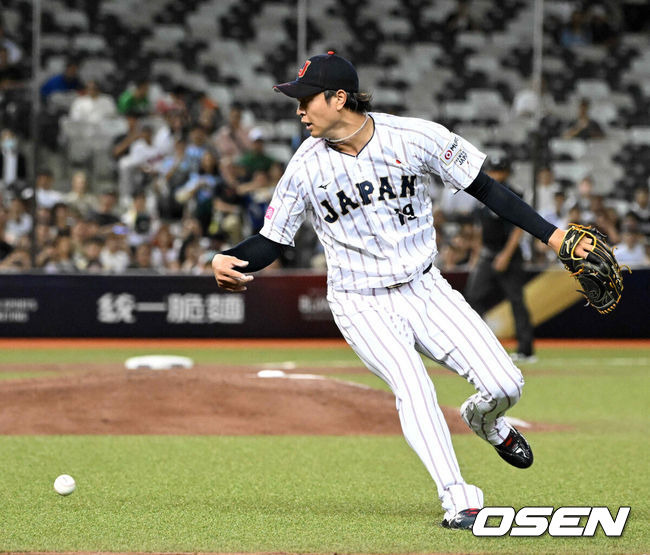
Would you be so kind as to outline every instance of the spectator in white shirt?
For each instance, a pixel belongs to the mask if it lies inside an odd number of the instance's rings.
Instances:
[[[0,131],[0,186],[7,188],[11,188],[24,183],[27,175],[27,167],[25,155],[20,151],[17,137],[11,129],[7,128]]]
[[[16,246],[19,239],[29,234],[32,228],[33,219],[28,213],[24,202],[20,197],[16,197],[11,200],[9,205],[5,230],[5,237],[7,242],[14,246]]]
[[[592,207],[594,192],[594,184],[591,176],[585,176],[574,186],[569,189],[569,193],[567,201],[569,205],[573,206],[577,205],[580,210],[583,223],[593,223],[595,216],[592,211]],[[576,221],[570,219],[571,222]]]
[[[623,227],[622,240],[616,247],[615,255],[620,265],[627,265],[631,267],[640,267],[649,265],[650,261],[646,254],[643,235],[638,232],[638,227],[627,225]]]
[[[162,224],[158,230],[152,242],[153,247],[152,254],[152,263],[155,268],[162,271],[179,271],[178,249],[174,248],[174,237],[171,232],[168,224]]]
[[[138,186],[142,186],[144,174],[153,172],[158,163],[164,158],[164,154],[160,150],[153,142],[153,129],[149,126],[143,126],[141,137],[134,141],[131,146],[128,154],[119,159],[118,165],[119,169],[119,192],[121,203],[127,202],[127,207],[129,200]]]
[[[115,117],[117,110],[115,100],[109,95],[103,94],[99,85],[96,81],[91,80],[86,83],[85,92],[87,94],[76,97],[72,102],[69,115],[72,120],[96,124],[100,124],[103,121]]]
[[[567,222],[567,214],[566,195],[561,187],[557,186],[551,191],[553,195],[553,205],[551,210],[541,210],[539,211],[542,216],[554,225],[562,229],[566,228]]]
[[[541,108],[539,105],[539,96],[536,84],[536,80],[532,79],[528,85],[517,92],[514,97],[512,105],[513,115],[518,118],[532,118],[536,116],[539,109],[542,114],[546,114],[555,107],[555,102],[552,95],[548,90],[546,78],[542,80],[541,103]]]
[[[167,111],[164,115],[164,123],[157,130],[153,137],[153,143],[164,157],[173,154],[175,144],[178,140],[183,138],[185,120],[183,114],[180,112]]]
[[[36,199],[38,207],[50,209],[56,204],[63,201],[63,193],[53,188],[54,182],[54,177],[52,173],[49,169],[41,169],[36,176]]]
[[[126,239],[128,231],[127,226],[115,225],[112,232],[107,236],[104,247],[100,254],[100,262],[105,271],[116,273],[121,273],[131,264],[131,257],[126,244]]]
[[[634,194],[634,200],[630,207],[630,211],[635,214],[639,221],[639,228],[640,232],[650,237],[650,191],[648,185],[637,187]]]
[[[536,209],[540,214],[546,212],[551,211],[555,209],[555,193],[560,186],[555,179],[553,171],[548,167],[542,167],[537,174],[536,191]]]
[[[97,198],[88,191],[88,182],[86,172],[82,170],[74,172],[71,179],[71,190],[64,196],[64,202],[79,213],[84,218],[91,215],[97,203]]]
[[[59,234],[54,241],[52,255],[49,261],[45,264],[44,269],[46,273],[68,273],[76,271],[76,267],[73,260],[74,249],[70,236],[67,234]]]

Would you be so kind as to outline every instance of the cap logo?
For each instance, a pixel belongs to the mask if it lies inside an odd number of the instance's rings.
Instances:
[[[304,65],[299,71],[298,74],[298,78],[302,78],[304,75],[311,62],[310,60],[307,60]]]

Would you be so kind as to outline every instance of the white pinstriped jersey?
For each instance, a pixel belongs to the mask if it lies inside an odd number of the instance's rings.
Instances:
[[[408,281],[432,262],[437,250],[433,225],[431,190],[434,176],[439,176],[446,186],[461,190],[469,186],[478,174],[486,155],[463,139],[436,123],[420,119],[399,117],[381,113],[371,113],[375,126],[373,137],[357,156],[344,154],[328,146],[324,139],[307,138],[293,156],[277,186],[267,212],[261,234],[269,239],[282,244],[293,245],[293,238],[305,217],[309,218],[324,248],[328,266],[328,286],[333,289],[350,291],[389,286]]]

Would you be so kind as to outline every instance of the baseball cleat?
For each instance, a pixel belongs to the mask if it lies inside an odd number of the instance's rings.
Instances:
[[[533,463],[533,454],[530,446],[524,437],[520,434],[516,428],[512,427],[509,434],[504,442],[494,447],[498,454],[508,463],[518,468],[529,468]]]
[[[477,516],[481,509],[477,508],[469,508],[459,512],[452,518],[448,520],[444,518],[441,524],[444,528],[455,529],[472,529]]]

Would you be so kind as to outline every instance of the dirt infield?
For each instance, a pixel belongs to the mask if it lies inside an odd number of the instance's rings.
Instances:
[[[38,378],[0,381],[0,396],[3,406],[0,416],[0,434],[150,434],[233,435],[325,435],[402,434],[392,393],[368,388],[357,384],[330,379],[331,369],[310,369],[317,379],[305,379],[304,370],[297,369],[287,373],[304,379],[262,378],[257,377],[258,367],[197,365],[193,369],[160,371],[148,370],[127,370],[119,364],[12,364],[0,366],[0,372],[32,371],[43,375]],[[468,433],[468,428],[461,420],[457,408],[442,407],[452,433]],[[367,371],[356,367],[344,369],[347,374]],[[549,426],[536,424],[532,429],[545,431]]]
[[[115,364],[73,365],[40,364],[20,365],[11,364],[11,371],[28,370],[50,375],[46,377],[0,382],[0,396],[3,400],[3,409],[0,413],[0,434],[195,434],[199,435],[316,434],[339,435],[370,434],[399,434],[400,428],[392,394],[329,379],[258,378],[256,368],[199,365],[187,370],[127,370]],[[452,409],[447,415],[454,431],[466,431]]]

